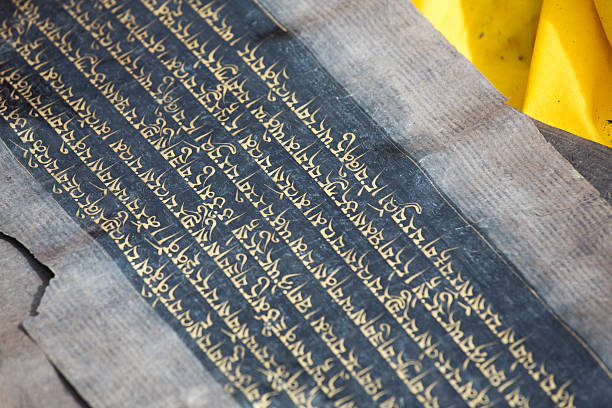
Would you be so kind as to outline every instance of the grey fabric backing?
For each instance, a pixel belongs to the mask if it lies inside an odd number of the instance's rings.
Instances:
[[[75,408],[84,406],[77,396],[69,389],[38,346],[26,334],[20,327],[21,323],[30,316],[44,290],[44,280],[40,277],[36,266],[32,264],[31,257],[24,254],[8,238],[0,236],[0,407],[49,408]]]
[[[601,197],[605,199],[612,204],[612,149],[551,126],[538,121],[534,122],[542,134],[550,144],[572,164],[576,170],[588,180],[600,193]]]
[[[542,136],[530,118],[504,104],[505,98],[462,56],[443,38],[409,1],[391,0],[303,0],[299,1],[263,0],[262,5],[310,49],[322,65],[349,93],[364,110],[387,131],[394,142],[415,158],[462,213],[506,255],[558,316],[578,332],[608,365],[612,367],[612,296],[612,208],[599,194]]]
[[[73,221],[12,156],[4,144],[0,143],[0,228],[2,232],[17,239],[56,274],[57,278],[51,280],[39,307],[39,315],[24,324],[27,331],[89,404],[96,407],[234,407],[235,402],[211,376],[177,336],[133,288],[115,264],[95,241]],[[5,381],[6,373],[0,371],[0,377]]]

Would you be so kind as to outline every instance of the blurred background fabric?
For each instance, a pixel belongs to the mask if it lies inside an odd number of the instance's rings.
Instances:
[[[509,99],[508,104],[538,120],[612,148],[612,0],[413,0],[414,4],[449,41],[465,56]]]

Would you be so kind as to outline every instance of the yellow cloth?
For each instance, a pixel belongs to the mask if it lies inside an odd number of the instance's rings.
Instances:
[[[510,105],[541,121],[605,145],[612,147],[612,0],[412,0],[439,31],[489,79],[509,100]]]

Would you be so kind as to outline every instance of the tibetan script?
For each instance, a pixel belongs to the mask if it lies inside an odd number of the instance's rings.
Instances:
[[[238,402],[252,407],[441,407],[586,408],[592,393],[612,393],[610,377],[580,341],[550,312],[510,263],[461,215],[410,156],[398,148],[318,64],[306,48],[254,2],[186,0],[13,0],[0,2],[0,138],[35,179],[41,183],[70,216],[103,246],[138,292]]]

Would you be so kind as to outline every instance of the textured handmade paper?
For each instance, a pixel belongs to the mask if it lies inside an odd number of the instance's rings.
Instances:
[[[296,9],[275,10],[281,22],[251,1],[213,2],[18,1],[3,2],[0,111],[2,127],[5,211],[1,224],[61,276],[48,289],[37,317],[25,327],[89,404],[96,406],[278,406],[485,407],[494,405],[552,407],[591,406],[612,397],[610,373],[591,348],[564,323],[526,280],[548,291],[546,278],[535,279],[531,269],[541,264],[527,250],[516,257],[512,245],[518,237],[505,232],[510,203],[493,208],[501,192],[490,188],[489,200],[466,206],[465,182],[476,178],[477,166],[459,173],[460,157],[476,161],[476,148],[502,128],[539,135],[529,120],[502,104],[502,98],[477,75],[460,76],[468,101],[456,107],[456,118],[444,110],[452,99],[431,103],[431,90],[443,88],[436,75],[418,71],[406,79],[413,82],[411,114],[393,121],[424,130],[415,140],[389,132],[390,108],[377,119],[378,94],[355,92],[346,72],[369,68],[345,48],[350,64],[332,65],[328,57],[337,32],[333,23],[315,30],[328,40],[302,33],[304,44],[282,25]],[[395,84],[392,73],[381,71],[369,84]],[[473,68],[450,52],[448,63],[470,74]],[[530,219],[524,208],[532,194],[516,195],[517,210]],[[539,152],[562,164],[550,146],[541,144]],[[497,228],[478,217],[497,210]],[[462,136],[449,145],[441,139],[463,128]],[[507,152],[480,150],[482,161]],[[611,212],[607,203],[596,198],[600,213]],[[421,55],[412,62],[413,70],[426,65]],[[349,16],[353,9],[343,5],[335,11]],[[574,172],[584,191],[595,192]],[[352,53],[363,49],[365,42],[354,42]],[[484,226],[492,241],[469,220]],[[438,140],[425,132],[437,126]],[[24,197],[20,206],[7,197]],[[300,26],[307,31],[318,20]],[[437,117],[449,119],[441,127]]]

